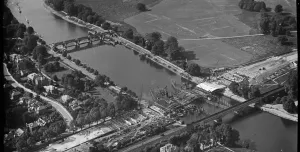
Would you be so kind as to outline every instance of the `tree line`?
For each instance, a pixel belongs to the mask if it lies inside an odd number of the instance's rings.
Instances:
[[[157,55],[162,57],[172,62],[185,70],[190,74],[193,76],[201,76],[201,69],[199,65],[194,63],[189,64],[186,62],[185,51],[184,47],[180,46],[179,47],[178,41],[175,37],[171,36],[170,36],[165,43],[162,39],[161,41],[162,35],[158,32],[147,33],[144,38],[143,36],[138,35],[134,35],[132,29],[129,29],[124,32],[123,37],[144,48],[151,51],[154,55]]]
[[[104,18],[93,11],[92,10],[90,7],[85,6],[81,4],[76,4],[75,5],[74,0],[46,0],[46,2],[47,4],[52,6],[54,10],[58,11],[62,11],[66,12],[69,16],[74,16],[84,21],[101,27],[106,30],[113,29],[111,30],[117,31],[117,27],[112,27]]]
[[[228,147],[235,147],[250,148],[250,141],[248,140],[242,140],[240,139],[240,135],[238,131],[230,126],[231,125],[220,123],[214,123],[211,125],[200,126],[195,128],[191,128],[177,135],[174,135],[170,137],[168,141],[162,141],[163,144],[158,143],[155,145],[150,146],[146,146],[143,150],[143,152],[159,152],[160,148],[161,147],[168,143],[175,145],[180,151],[195,152],[200,152],[204,151],[199,148],[202,146],[208,146],[212,144],[214,146],[218,145],[215,143],[219,142],[224,145]]]
[[[238,83],[234,81],[230,83],[230,85],[228,87],[232,92],[233,93],[239,96],[241,96],[245,98],[245,99],[249,99],[259,97],[261,96],[261,94],[260,90],[258,86],[249,86],[249,81],[246,79],[244,79],[244,80]]]

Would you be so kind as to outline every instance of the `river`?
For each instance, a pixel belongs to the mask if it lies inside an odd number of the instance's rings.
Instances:
[[[164,69],[155,66],[140,60],[138,56],[135,56],[133,52],[122,46],[118,46],[114,47],[110,46],[101,46],[98,47],[72,53],[71,56],[79,59],[93,68],[99,71],[99,73],[108,75],[114,82],[120,86],[126,86],[138,94],[141,94],[141,90],[143,90],[143,98],[150,99],[149,92],[150,88],[170,86],[170,80],[173,79],[180,83],[180,78]],[[225,117],[225,120],[231,123],[233,127],[239,130],[241,139],[250,139],[254,141],[256,149],[261,152],[280,152],[281,150],[285,152],[297,152],[297,124],[288,120],[284,120],[280,118],[264,112],[256,112],[245,117],[238,119],[233,119],[234,115],[229,115]],[[16,0],[11,0],[9,5],[15,17],[21,22],[25,23],[25,16],[30,21],[30,25],[39,33],[48,44],[87,35],[87,30],[76,26],[65,21],[53,15],[44,8],[41,0],[18,0],[22,11],[20,15],[16,6],[11,3],[12,2],[16,2]]]

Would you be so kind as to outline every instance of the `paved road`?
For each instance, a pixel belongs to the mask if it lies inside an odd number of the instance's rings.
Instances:
[[[58,102],[41,95],[40,94],[41,99],[42,99],[46,101],[50,104],[63,116],[67,123],[69,126],[69,124],[73,119],[72,115],[59,103]],[[26,88],[15,80],[11,75],[8,70],[5,63],[4,65],[3,63],[3,66],[5,78],[6,79],[9,81],[13,81],[15,82],[11,85],[22,88],[27,92],[32,93],[34,95],[36,95],[36,93],[31,90],[27,88]]]

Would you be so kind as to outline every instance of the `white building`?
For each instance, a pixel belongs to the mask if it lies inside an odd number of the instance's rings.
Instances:
[[[69,100],[73,98],[68,95],[64,95],[60,97],[62,98],[61,99],[63,103],[65,103],[69,101]]]
[[[32,81],[34,80],[34,78],[39,74],[33,73],[32,73],[28,75],[27,78]]]
[[[179,152],[179,148],[178,147],[173,145],[169,143],[164,146],[160,148],[160,152]]]

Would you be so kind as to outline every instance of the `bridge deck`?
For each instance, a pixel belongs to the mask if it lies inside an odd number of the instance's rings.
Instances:
[[[208,117],[204,118],[192,123],[191,125],[197,126],[198,125],[200,124],[198,123],[205,123],[216,119],[233,111],[235,111],[239,109],[247,106],[256,102],[260,101],[261,98],[266,97],[270,95],[279,91],[285,90],[284,89],[284,87],[280,87],[282,88],[278,88],[270,91],[263,94],[262,97],[251,99],[242,103],[240,103],[229,108],[216,113],[211,115]]]

